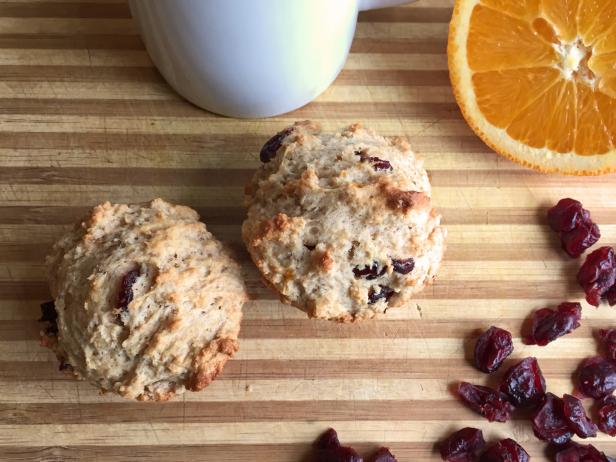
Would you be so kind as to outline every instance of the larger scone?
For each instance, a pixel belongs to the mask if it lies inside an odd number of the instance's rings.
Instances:
[[[166,400],[187,390],[200,390],[211,382],[238,348],[238,335],[246,293],[238,266],[206,229],[194,210],[157,199],[146,205],[102,204],[94,208],[89,217],[61,238],[48,258],[49,279],[57,315],[49,312],[52,308],[49,304],[43,318],[51,322],[43,337],[44,344],[51,347],[65,367],[104,390],[115,392],[127,398],[142,400]]]
[[[405,140],[398,138],[386,139],[356,124],[337,134],[325,135],[315,123],[304,121],[285,129],[267,142],[261,152],[262,165],[246,189],[248,214],[243,226],[243,237],[251,256],[267,283],[277,291],[282,301],[288,302],[305,311],[310,317],[346,321],[370,318],[395,306],[403,305],[436,276],[444,251],[445,231],[440,225],[440,216],[432,209],[430,183],[421,161],[416,158]]]

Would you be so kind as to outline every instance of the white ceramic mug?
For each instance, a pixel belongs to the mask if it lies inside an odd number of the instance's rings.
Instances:
[[[342,69],[350,48],[356,25],[358,11],[406,3],[410,0],[130,0],[130,6],[150,56],[159,70],[172,87],[191,102],[212,112],[234,117],[267,117],[291,111],[312,101],[332,83]]]

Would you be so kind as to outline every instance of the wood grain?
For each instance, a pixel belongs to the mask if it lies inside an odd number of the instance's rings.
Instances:
[[[572,390],[571,376],[580,359],[597,351],[593,331],[613,323],[613,310],[585,306],[583,327],[546,348],[521,345],[521,325],[532,309],[583,297],[573,278],[579,263],[565,258],[545,223],[546,208],[564,195],[581,199],[601,226],[604,245],[616,245],[616,217],[613,176],[585,179],[538,175],[496,156],[474,136],[461,117],[449,88],[445,51],[452,0],[422,0],[412,6],[362,13],[349,60],[334,85],[310,105],[280,117],[258,121],[225,119],[202,111],[180,99],[159,76],[138,37],[125,0],[0,0],[0,390],[0,460],[41,461],[159,461],[210,460],[301,461],[314,437],[329,426],[337,427],[343,440],[366,452],[387,443],[401,462],[439,460],[433,444],[451,430],[467,425],[482,427],[489,439],[513,436],[523,444],[535,460],[546,460],[544,445],[535,439],[523,415],[508,424],[489,424],[462,406],[450,391],[457,380],[496,384],[499,376],[487,378],[468,364],[476,331],[495,323],[513,331],[516,349],[507,365],[526,355],[537,355],[552,391],[563,394]],[[242,265],[253,300],[245,308],[241,352],[207,390],[164,404],[130,403],[60,374],[50,353],[37,344],[39,303],[49,297],[43,261],[51,242],[92,205],[102,201],[139,201],[161,196],[196,207],[212,231],[233,249]],[[243,216],[242,187],[258,164],[258,149],[268,136],[293,120],[315,118],[329,131],[359,120],[386,135],[407,135],[431,172],[435,200],[450,231],[447,258],[438,281],[407,307],[389,311],[383,319],[350,326],[306,320],[302,313],[280,303],[260,281],[241,244],[239,230]],[[616,444],[602,434],[596,446],[616,454]]]

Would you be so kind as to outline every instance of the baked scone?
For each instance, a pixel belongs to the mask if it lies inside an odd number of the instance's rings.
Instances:
[[[446,232],[440,225],[440,216],[432,209],[430,183],[422,162],[415,157],[407,141],[400,138],[386,139],[356,124],[334,135],[322,134],[318,125],[305,120],[287,128],[269,140],[261,150],[262,165],[246,188],[247,218],[243,225],[243,238],[252,258],[265,280],[279,295],[281,300],[304,310],[310,317],[346,321],[370,318],[392,307],[402,305],[434,279],[443,256]]]
[[[43,344],[54,350],[62,366],[101,388],[131,399],[146,400],[166,400],[187,390],[196,391],[208,385],[222,369],[227,360],[237,351],[242,309],[246,294],[239,267],[200,221],[197,213],[188,207],[171,205],[159,198],[148,204],[130,205],[104,203],[94,208],[89,216],[60,239],[47,259],[51,292],[55,302],[55,314],[51,305],[47,305],[42,318],[50,323],[43,334]]]

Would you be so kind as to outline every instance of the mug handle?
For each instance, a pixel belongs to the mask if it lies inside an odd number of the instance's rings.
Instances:
[[[359,0],[359,10],[364,11],[373,9],[384,8],[403,4],[407,3],[411,3],[412,0]]]

